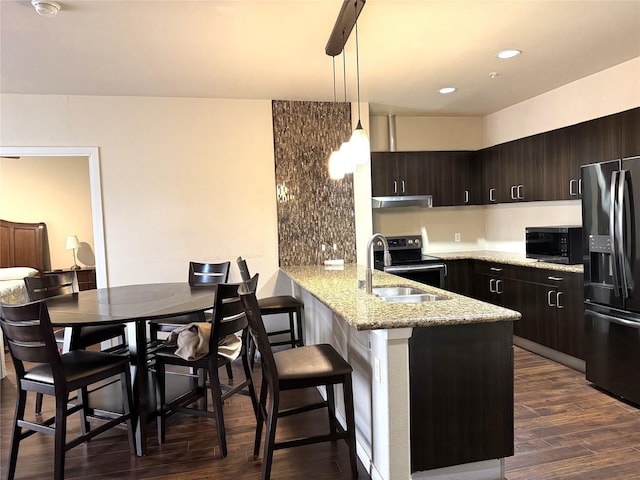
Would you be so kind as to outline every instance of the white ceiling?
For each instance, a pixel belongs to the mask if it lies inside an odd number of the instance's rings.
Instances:
[[[343,1],[339,0],[117,1],[60,1],[63,9],[56,18],[39,17],[28,0],[0,0],[0,93],[162,96],[334,101],[333,60],[323,52]],[[486,115],[640,55],[640,0],[551,0],[465,0],[368,0],[359,18],[360,99],[371,104],[372,113],[410,113],[434,115]],[[354,32],[346,45],[347,101],[357,100]],[[342,57],[336,57],[337,101],[344,100]],[[494,54],[504,48],[520,48],[524,53],[513,60],[498,60]],[[440,86],[457,86],[458,92],[446,96],[436,93]],[[493,71],[500,73],[496,79],[488,78]]]

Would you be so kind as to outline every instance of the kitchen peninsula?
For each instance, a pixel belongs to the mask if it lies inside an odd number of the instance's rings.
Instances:
[[[501,479],[502,463],[500,459],[513,454],[513,321],[521,317],[518,312],[417,283],[379,271],[373,274],[373,287],[408,286],[417,288],[444,298],[440,300],[417,303],[390,303],[361,289],[358,282],[365,277],[365,267],[347,264],[343,269],[326,269],[322,266],[281,266],[281,272],[291,280],[294,294],[305,303],[305,343],[331,343],[354,368],[353,377],[359,457],[374,480],[399,480],[441,478],[455,473],[456,479]]]

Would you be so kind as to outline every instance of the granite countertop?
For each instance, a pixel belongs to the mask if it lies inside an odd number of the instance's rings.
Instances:
[[[518,312],[409,280],[377,270],[373,274],[373,287],[388,286],[412,286],[433,294],[444,296],[447,299],[417,303],[389,303],[372,294],[368,294],[362,289],[358,288],[358,280],[365,280],[365,266],[348,264],[342,269],[327,269],[323,266],[316,265],[306,266],[288,266],[280,268],[281,272],[332,310],[357,330],[365,330],[422,327],[516,320],[522,316]]]
[[[535,268],[575,273],[583,273],[583,264],[573,265],[559,264],[540,261],[534,259],[526,258],[525,254],[511,253],[497,251],[483,250],[470,250],[472,251],[446,252],[429,253],[429,255],[440,258],[444,260],[459,260],[466,259],[500,263]]]

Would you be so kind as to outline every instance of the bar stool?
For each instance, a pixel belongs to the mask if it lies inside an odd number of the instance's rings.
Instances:
[[[254,459],[259,455],[263,424],[267,424],[261,480],[270,480],[274,450],[343,439],[348,444],[352,478],[358,478],[354,408],[352,384],[352,368],[331,345],[326,344],[303,346],[298,348],[272,352],[268,337],[260,312],[261,308],[253,292],[248,288],[240,287],[240,294],[248,322],[251,336],[261,355],[262,379],[258,409],[258,421],[254,445]],[[279,418],[326,407],[329,411],[329,433],[290,440],[276,441],[276,427]],[[279,410],[280,391],[324,386],[326,390],[327,400],[289,408],[285,410]],[[345,431],[335,417],[334,385],[343,385],[346,427]]]
[[[303,339],[302,321],[304,313],[304,305],[301,301],[290,295],[280,295],[257,299],[261,315],[265,316],[279,314],[288,314],[289,320],[289,328],[281,330],[267,332],[268,337],[273,337],[285,334],[289,334],[289,340],[283,341],[270,341],[271,346],[289,345],[293,348],[305,345]],[[242,257],[238,257],[237,262],[243,282],[247,282],[251,277],[246,262]],[[296,325],[297,327],[297,336],[296,333]],[[296,322],[294,322],[294,314]]]

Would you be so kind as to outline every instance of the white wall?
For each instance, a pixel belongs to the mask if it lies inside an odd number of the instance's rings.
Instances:
[[[640,106],[640,57],[631,60],[566,85],[484,117],[484,146],[489,146],[601,117]]]
[[[110,285],[186,280],[187,261],[232,261],[231,281],[240,279],[234,259],[240,255],[246,258],[252,271],[261,273],[261,289],[274,284],[278,265],[271,101],[171,98],[29,95],[5,95],[0,96],[0,146],[97,146],[100,151],[106,257]]]
[[[407,116],[397,115],[395,119],[396,127],[396,151],[449,150],[476,150],[482,148],[483,136],[483,119],[479,117],[451,117]],[[389,151],[388,116],[374,116],[370,118],[371,126],[371,151]]]

